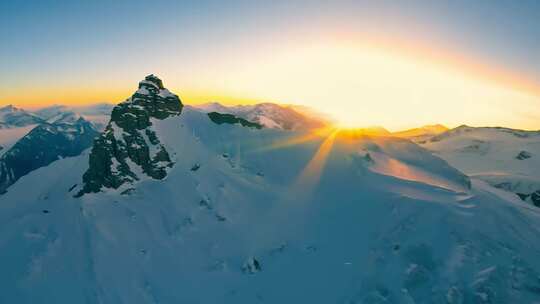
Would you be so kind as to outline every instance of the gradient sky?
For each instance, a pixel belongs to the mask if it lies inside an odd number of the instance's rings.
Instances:
[[[464,1],[212,1],[0,1],[0,105],[14,104],[25,108],[53,104],[85,104],[103,101],[116,103],[130,96],[140,79],[150,72],[160,76],[167,87],[188,103],[219,101],[226,103],[250,103],[258,101],[303,104],[331,114],[345,125],[358,126],[381,125],[393,130],[432,123],[442,123],[451,127],[463,124],[478,126],[503,126],[540,130],[540,1]]]

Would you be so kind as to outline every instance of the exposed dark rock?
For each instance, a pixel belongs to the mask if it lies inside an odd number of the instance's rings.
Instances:
[[[530,195],[531,194],[517,193],[516,193],[520,199],[525,201]]]
[[[516,159],[521,160],[523,160],[528,159],[532,157],[532,154],[526,151],[520,151],[518,155],[517,154]]]
[[[531,200],[532,202],[536,207],[540,207],[540,190],[537,190],[537,191],[531,194]]]
[[[122,195],[128,195],[134,192],[136,190],[133,188],[129,188],[125,190],[120,193]]]
[[[202,199],[201,201],[200,199],[199,206],[201,206],[203,208],[210,210],[212,209],[212,207],[208,201],[204,199]]]
[[[253,257],[251,257],[243,264],[242,269],[243,272],[249,274],[254,274],[261,271],[262,270],[261,265],[259,261]]]
[[[540,207],[540,190],[538,190],[536,191],[528,194],[524,193],[516,193],[519,197],[521,199],[524,201],[528,201],[529,197],[530,199],[530,201],[534,206],[539,207]]]
[[[211,112],[207,114],[210,119],[215,123],[220,125],[225,123],[228,124],[239,124],[245,127],[260,129],[262,128],[262,125],[247,120],[236,116],[231,114],[224,114],[216,112]]]
[[[199,108],[206,112],[215,112],[225,114],[230,114],[254,123],[258,123],[264,127],[285,130],[310,130],[327,126],[331,122],[320,115],[315,114],[308,108],[296,106],[285,106],[272,103],[261,103],[254,105],[239,105],[232,107],[228,107],[215,102],[199,106]]]
[[[146,175],[154,179],[162,179],[166,177],[168,168],[174,166],[168,152],[161,143],[152,126],[152,119],[162,120],[172,116],[180,116],[183,106],[177,95],[171,93],[163,87],[162,81],[154,75],[149,75],[139,83],[139,88],[132,97],[121,103],[114,108],[111,115],[111,119],[105,130],[94,142],[89,160],[89,168],[83,176],[83,188],[76,196],[81,196],[86,193],[98,192],[103,188],[111,188],[116,189],[127,183],[132,183],[142,178],[133,171],[141,171]]]
[[[370,154],[371,153],[366,153],[365,157],[364,155],[364,160],[369,163],[374,163],[374,161]]]

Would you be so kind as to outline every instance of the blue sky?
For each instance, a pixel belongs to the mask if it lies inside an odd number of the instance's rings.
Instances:
[[[209,47],[217,47],[221,44],[241,39],[251,39],[257,35],[265,35],[296,27],[301,31],[316,32],[322,27],[345,27],[351,31],[376,30],[386,33],[425,39],[455,47],[458,51],[469,52],[521,69],[540,80],[540,1],[534,1],[296,1],[70,1],[31,1],[3,1],[0,5],[0,36],[4,44],[0,51],[2,67],[16,70],[21,68],[36,69],[33,64],[42,60],[76,57],[82,53],[90,55],[104,51],[115,51],[115,57],[134,46],[127,45],[145,40],[156,43],[167,42],[167,38],[182,41],[182,47],[176,45],[177,49],[195,49]]]

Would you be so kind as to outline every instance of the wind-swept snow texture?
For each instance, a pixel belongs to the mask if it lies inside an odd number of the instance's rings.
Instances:
[[[243,127],[239,124],[215,124],[203,113],[185,108],[180,115],[152,120],[152,128],[174,164],[163,179],[140,178],[132,182],[133,190],[122,195],[118,189],[107,188],[75,198],[88,164],[88,151],[77,157],[62,159],[22,177],[0,200],[0,303],[366,303],[534,303],[540,299],[540,213],[509,194],[478,181],[471,184],[466,176],[413,143],[395,138],[348,137],[338,134],[299,142],[305,133]]]
[[[538,200],[534,199],[530,202],[540,207],[540,131],[526,131],[503,128],[478,128],[462,126],[433,137],[422,146],[432,151],[455,167],[475,178],[480,179],[498,188],[519,194],[529,202],[534,195],[537,191]]]

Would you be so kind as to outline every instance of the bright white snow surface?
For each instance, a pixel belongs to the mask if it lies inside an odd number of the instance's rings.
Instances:
[[[472,176],[483,180],[491,184],[513,192],[530,193],[540,189],[540,131],[524,131],[501,128],[477,128],[462,126],[442,134],[422,146],[432,151],[455,167]],[[521,151],[527,152],[529,158],[521,159],[517,158]]]
[[[108,190],[74,199],[88,164],[88,152],[78,157],[59,160],[20,179],[0,200],[0,303],[532,303],[540,298],[539,261],[540,214],[537,208],[530,207],[504,192],[477,181],[468,190],[465,176],[441,160],[408,141],[387,138],[319,139],[296,145],[287,145],[303,134],[212,123],[204,113],[186,110],[180,116],[154,122],[157,133],[176,163],[164,181],[146,179],[134,185],[136,190],[128,196]],[[409,176],[392,177],[392,170],[381,171],[375,166],[391,159],[397,161],[401,171],[410,166]],[[246,265],[254,265],[255,259],[260,265],[260,271],[246,272]],[[434,181],[445,180],[451,189],[434,186]],[[423,172],[420,182],[409,179],[419,172]],[[75,183],[78,187],[68,192]]]

